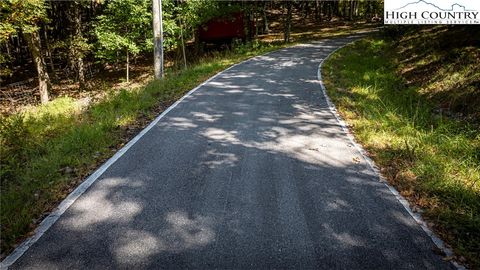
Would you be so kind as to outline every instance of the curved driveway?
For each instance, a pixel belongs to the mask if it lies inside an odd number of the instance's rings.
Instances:
[[[285,49],[252,59],[223,72],[187,97],[166,115],[122,156],[106,170],[90,188],[76,200],[47,232],[12,265],[13,269],[173,269],[241,269],[451,269],[450,265],[433,252],[433,242],[368,166],[352,145],[328,107],[317,79],[317,69],[321,60],[334,50],[353,39],[333,39]]]

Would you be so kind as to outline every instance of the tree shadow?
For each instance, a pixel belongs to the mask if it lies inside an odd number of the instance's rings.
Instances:
[[[328,108],[317,80],[317,65],[327,54],[351,39],[339,39],[286,49],[255,58],[225,72],[189,96],[167,115],[97,180],[17,263],[13,268],[168,268],[183,268],[255,269],[259,268],[412,269],[419,268],[434,269],[449,268],[448,264],[431,252],[433,244],[393,195],[359,156]]]

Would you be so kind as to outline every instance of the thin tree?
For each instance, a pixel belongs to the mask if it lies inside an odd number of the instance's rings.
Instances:
[[[349,20],[352,21],[355,14],[354,15],[355,5],[355,1],[350,0],[349,15]]]
[[[82,12],[81,14],[82,3],[75,1],[71,1],[70,6],[69,19],[72,26],[72,31],[70,39],[69,53],[71,64],[77,72],[77,76],[80,88],[84,88],[86,83],[85,78],[84,63],[83,56],[85,51],[88,50],[88,45],[82,34]]]
[[[129,81],[130,75],[130,60],[133,56],[133,60],[140,52],[146,51],[149,47],[148,40],[151,40],[151,32],[152,13],[150,9],[150,0],[145,0],[141,1],[135,0],[124,0],[120,1],[109,1],[104,10],[104,14],[97,16],[96,22],[94,26],[94,33],[97,39],[97,43],[96,58],[117,62],[120,57],[126,60],[126,69],[127,81]]]
[[[185,47],[184,35],[183,26],[183,21],[181,17],[180,18],[180,33],[182,48],[182,53],[184,65],[184,68],[187,69],[187,63]]]
[[[291,29],[292,11],[293,5],[292,1],[288,1],[287,4],[287,12],[286,17],[284,20],[284,42],[286,43],[290,42],[290,33]]]
[[[51,74],[53,74],[54,78],[57,79],[56,76],[55,65],[54,67],[52,51],[50,47],[47,28],[46,26],[43,27],[43,31],[44,37],[46,50],[47,54],[46,55],[49,61],[48,61],[49,63]]]
[[[262,10],[263,24],[263,31],[261,31],[265,34],[268,34],[269,30],[267,14],[266,9],[267,11],[267,8],[268,0],[265,0],[263,6]]]

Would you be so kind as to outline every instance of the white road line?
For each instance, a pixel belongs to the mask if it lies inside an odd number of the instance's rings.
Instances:
[[[190,91],[163,112],[156,118],[152,122],[116,153],[84,181],[60,203],[58,207],[47,216],[39,225],[32,236],[25,240],[9,255],[0,263],[0,270],[7,269],[14,263],[34,244],[38,241],[41,237],[61,216],[103,173],[114,163],[121,157],[138,141],[164,117],[167,113],[173,109],[186,98],[197,90],[222,74],[235,67],[244,63],[269,54],[286,50],[294,47],[301,46],[304,44],[300,44],[268,52],[264,54],[255,56],[233,65],[226,69],[219,72],[207,80]]]
[[[250,58],[234,65],[216,74],[190,91],[163,112],[152,122],[130,141],[76,188],[76,189],[65,198],[56,209],[43,220],[36,229],[34,235],[23,242],[8,256],[0,263],[0,269],[7,269],[21,257],[34,243],[38,241],[41,237],[61,216],[107,169],[121,157],[138,141],[164,117],[169,112],[185,99],[197,90],[222,74],[235,67],[259,57],[291,48],[304,45],[306,44],[299,44],[290,47],[270,52]],[[339,49],[345,46],[345,45],[336,49],[323,59],[319,66],[317,76],[323,93],[330,109],[340,124],[352,143],[370,166],[389,189],[402,204],[409,213],[428,235],[432,238],[433,242],[449,256],[454,253],[444,245],[443,241],[434,234],[426,225],[422,218],[411,210],[407,202],[393,187],[386,183],[385,179],[381,176],[373,162],[364,154],[364,150],[357,144],[343,121],[336,111],[335,107],[328,97],[325,87],[323,84],[320,71],[323,63],[329,56]],[[466,269],[455,262],[453,264],[459,269]]]
[[[419,214],[413,212],[407,200],[392,186],[388,182],[381,174],[377,166],[360,144],[356,142],[355,138],[342,118],[338,113],[335,106],[329,97],[322,79],[321,69],[326,59],[327,59],[337,51],[354,42],[354,41],[337,48],[330,53],[324,58],[320,62],[317,72],[317,78],[328,106],[331,112],[334,116],[351,143],[360,154],[368,165],[378,177],[380,182],[384,184],[403,206],[406,210],[423,230],[431,239],[436,246],[445,253],[445,255],[449,257],[454,255],[453,251],[445,245],[445,244],[434,232],[429,229],[427,224]],[[454,261],[450,261],[458,270],[464,270],[467,268]]]
[[[114,163],[121,157],[138,141],[150,130],[169,112],[185,99],[197,90],[222,74],[235,67],[244,63],[276,51],[272,51],[264,54],[252,57],[239,63],[235,64],[211,77],[207,80],[190,91],[160,114],[159,116],[116,153],[107,161],[83,182],[71,193],[63,200],[57,208],[42,221],[36,229],[34,235],[24,241],[8,256],[0,263],[0,269],[7,269],[25,253],[34,243],[38,241],[41,237],[60,217],[99,177]]]

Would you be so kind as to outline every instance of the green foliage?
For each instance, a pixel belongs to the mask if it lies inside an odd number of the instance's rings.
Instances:
[[[110,61],[117,60],[117,53],[124,55],[126,51],[134,55],[143,52],[151,50],[153,37],[152,32],[151,0],[124,0],[122,1],[109,1],[106,6],[103,14],[97,17],[96,23],[94,25],[94,33],[98,41],[96,57]]]
[[[1,186],[5,186],[9,183],[6,183],[7,179],[14,179],[16,172],[20,169],[21,165],[25,160],[26,150],[30,146],[27,140],[29,137],[29,132],[24,121],[24,118],[22,114],[18,114],[7,118],[0,118],[0,155],[3,159],[0,159],[0,168],[1,166],[0,174]]]
[[[184,39],[189,40],[193,39],[197,27],[201,25],[212,18],[222,16],[227,16],[233,12],[243,10],[239,4],[228,1],[194,0],[196,1],[185,1],[163,0],[163,17],[164,39],[164,46],[166,50],[172,50],[181,46],[181,40],[180,38],[181,30],[183,31]],[[181,24],[184,28],[181,29]]]
[[[97,58],[109,61],[117,61],[119,54],[124,56],[126,50],[135,55],[144,52],[149,52],[153,49],[152,8],[152,0],[126,0],[124,1],[108,1],[102,14],[97,17],[94,26],[94,34],[97,39],[97,43],[96,54]],[[238,4],[227,2],[203,0],[182,2],[171,0],[162,0],[163,16],[164,44],[165,51],[172,50],[181,46],[181,41],[180,36],[181,30],[180,25],[183,24],[183,29],[184,39],[188,40],[193,38],[197,27],[213,17],[229,14],[235,11],[239,11],[241,8]]]
[[[366,148],[376,162],[383,168],[382,173],[413,203],[425,209],[424,216],[434,222],[436,231],[456,250],[457,254],[467,257],[474,266],[480,266],[479,256],[480,226],[480,169],[478,155],[480,147],[480,137],[477,127],[467,122],[462,122],[433,113],[434,109],[432,102],[419,93],[419,88],[415,86],[407,86],[398,72],[395,59],[401,55],[396,53],[396,45],[389,40],[376,38],[359,41],[337,52],[326,62],[323,72],[329,94],[346,120],[351,124],[357,138]]]
[[[77,58],[81,57],[83,58],[86,54],[93,47],[90,43],[89,45],[87,38],[80,36],[70,37],[67,42],[69,50],[69,52],[74,55],[70,55],[71,58]]]
[[[11,60],[11,57],[8,55],[0,53],[0,76],[4,76],[6,77],[11,75],[12,73],[12,71],[8,66]],[[0,46],[2,45],[2,41],[0,41]],[[1,28],[0,30],[1,32]]]
[[[205,22],[215,17],[227,16],[231,13],[241,11],[242,9],[241,5],[237,3],[228,1],[219,1],[201,0],[196,1],[187,1],[180,6],[181,10],[182,16],[187,24],[193,28],[195,28],[199,26]]]
[[[0,2],[0,40],[6,40],[10,35],[14,35],[18,31],[29,33],[39,30],[37,24],[40,22],[47,22],[48,20],[46,13],[46,5],[44,0],[4,0]]]
[[[218,53],[215,57],[204,58],[199,63],[179,72],[168,71],[165,79],[150,82],[147,86],[131,90],[111,91],[108,97],[84,110],[71,98],[58,98],[45,105],[34,108],[22,114],[17,114],[0,119],[0,144],[6,147],[0,147],[0,164],[1,190],[0,203],[1,207],[0,222],[1,250],[8,252],[19,237],[29,232],[32,221],[37,219],[65,194],[65,190],[87,175],[102,161],[111,156],[113,150],[128,137],[125,128],[144,124],[154,117],[159,105],[171,104],[191,89],[217,72],[246,58],[278,48],[278,46],[263,46],[257,44],[252,48],[243,47],[242,51]]]
[[[164,48],[166,51],[174,49],[179,46],[181,41],[179,37],[180,33],[179,18],[180,20],[181,13],[179,13],[179,9],[172,0],[162,0],[163,36],[164,40],[163,41]]]

